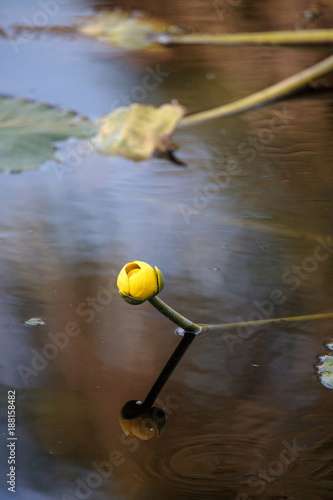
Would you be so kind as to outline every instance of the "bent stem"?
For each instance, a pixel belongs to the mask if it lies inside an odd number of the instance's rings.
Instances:
[[[147,300],[155,307],[155,308],[165,316],[187,332],[189,332],[197,334],[201,332],[202,328],[198,325],[192,322],[180,314],[169,306],[158,297],[155,296]]]
[[[294,322],[322,319],[333,318],[333,313],[323,313],[321,314],[307,315],[290,317],[259,320],[239,322],[232,323],[220,324],[207,325],[208,331],[212,331],[216,330],[227,329],[238,327],[247,326],[258,326],[267,324],[271,323]]]
[[[333,70],[333,55],[316,64],[263,90],[229,104],[223,105],[213,109],[191,115],[182,119],[177,127],[184,127],[197,124],[212,119],[226,117],[244,112],[252,109],[260,105],[265,105],[272,101],[285,96],[309,83],[315,79]]]
[[[319,29],[317,30],[281,31],[246,33],[204,34],[206,33],[188,34],[181,35],[163,34],[157,35],[155,40],[164,45],[244,45],[260,45],[267,44],[271,45],[294,44],[314,44],[321,43],[328,44],[333,42],[333,29]]]

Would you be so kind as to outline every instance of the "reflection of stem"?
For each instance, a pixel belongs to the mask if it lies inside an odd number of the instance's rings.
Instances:
[[[202,330],[200,326],[192,322],[180,314],[169,306],[159,298],[155,296],[147,300],[160,312],[169,319],[182,328],[187,332],[198,333]]]
[[[197,113],[184,118],[177,127],[183,127],[200,123],[204,121],[216,118],[226,117],[244,112],[254,108],[260,105],[265,105],[275,99],[283,97],[304,86],[313,80],[333,70],[333,55],[314,65],[263,90],[229,104],[223,105],[207,111]]]
[[[281,318],[277,318],[260,320],[239,322],[222,324],[207,325],[208,331],[227,329],[244,326],[258,326],[271,323],[292,322],[297,322],[302,321],[322,319],[329,318],[333,318],[333,313],[324,313],[320,314],[308,315]]]
[[[196,336],[194,333],[186,332],[174,352],[171,356],[160,374],[156,380],[143,403],[144,409],[151,407],[173,371],[176,367],[182,357]]]
[[[290,44],[312,44],[323,43],[325,44],[333,42],[333,29],[318,29],[320,30],[278,31],[268,32],[246,33],[204,34],[206,33],[188,34],[181,35],[163,34],[157,35],[157,41],[162,44],[167,45],[175,44],[178,45],[199,45],[203,44],[208,45],[214,44],[223,45],[258,45],[267,44],[271,45]]]

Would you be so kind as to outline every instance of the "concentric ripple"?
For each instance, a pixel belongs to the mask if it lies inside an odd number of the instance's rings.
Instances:
[[[175,489],[194,493],[198,489],[211,493],[217,493],[225,490],[230,491],[241,486],[248,487],[250,478],[256,475],[259,468],[265,468],[274,462],[279,460],[279,456],[282,450],[281,446],[271,441],[264,441],[251,438],[217,434],[211,434],[195,438],[179,441],[163,451],[163,457],[148,464],[145,460],[141,465],[142,479],[150,483],[154,481],[160,482],[164,480]],[[285,474],[290,466],[285,465]]]

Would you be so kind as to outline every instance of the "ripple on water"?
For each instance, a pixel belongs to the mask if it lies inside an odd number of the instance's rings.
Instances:
[[[194,494],[199,488],[201,492],[216,493],[229,489],[234,491],[241,486],[248,487],[250,478],[255,475],[260,467],[266,467],[275,460],[279,460],[279,456],[281,452],[281,443],[275,443],[271,440],[258,440],[253,438],[216,434],[211,434],[193,438],[181,440],[164,449],[160,459],[151,461],[142,461],[141,466],[142,479],[150,483],[154,481],[165,482],[174,489]],[[285,474],[290,466],[285,465]]]

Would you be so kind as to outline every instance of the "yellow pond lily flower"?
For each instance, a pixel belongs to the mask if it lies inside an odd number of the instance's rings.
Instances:
[[[136,436],[142,440],[146,440],[150,439],[156,435],[159,437],[165,428],[167,418],[163,410],[156,407],[151,407],[143,411],[144,412],[137,416],[136,417],[134,411],[132,415],[131,407],[135,405],[139,411],[141,402],[130,401],[125,404],[120,413],[119,419],[122,429],[127,436]],[[128,417],[133,416],[133,419]]]
[[[124,266],[118,275],[117,284],[120,294],[124,299],[133,304],[139,304],[150,298],[151,298],[161,291],[164,285],[164,281],[163,274],[156,266],[155,269],[145,262],[139,261],[132,261]]]

